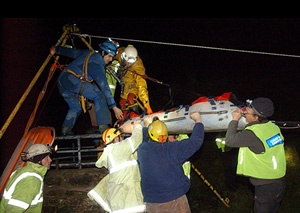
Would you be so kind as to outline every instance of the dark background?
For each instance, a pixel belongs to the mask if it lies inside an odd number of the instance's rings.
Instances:
[[[122,47],[132,44],[138,49],[139,55],[143,60],[148,76],[170,85],[174,96],[173,107],[182,104],[189,104],[200,96],[216,96],[226,92],[233,92],[242,101],[262,96],[271,98],[275,106],[275,112],[272,119],[278,121],[299,121],[299,72],[300,62],[299,55],[300,19],[296,18],[127,18],[18,18],[1,18],[1,68],[0,89],[1,129],[5,123],[9,121],[9,126],[0,140],[1,160],[1,174],[15,148],[22,136],[28,120],[36,104],[37,98],[46,81],[52,59],[49,63],[12,120],[6,121],[48,56],[50,47],[55,44],[62,34],[64,24],[76,24],[82,33],[92,35],[92,46],[97,50],[99,43],[104,41],[106,37],[110,37],[118,41]],[[68,108],[66,104],[58,93],[55,83],[60,70],[57,70],[49,84],[44,98],[41,103],[32,126],[54,126],[58,133]],[[161,110],[169,100],[169,87],[148,80],[150,100],[153,111]],[[74,128],[76,132],[84,132],[89,126],[89,119],[87,114],[83,114]],[[60,63],[68,63],[63,57]],[[80,41],[76,42],[80,48],[82,44]]]

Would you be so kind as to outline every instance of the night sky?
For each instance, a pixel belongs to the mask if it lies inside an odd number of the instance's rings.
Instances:
[[[189,104],[200,96],[218,96],[225,92],[233,92],[242,101],[262,96],[271,98],[275,106],[275,115],[270,119],[278,121],[299,121],[299,86],[300,52],[299,48],[300,28],[300,19],[290,18],[185,18],[118,18],[114,19],[100,18],[56,18],[52,19],[22,18],[1,18],[1,76],[0,80],[1,104],[1,128],[5,123],[32,80],[48,56],[50,47],[55,44],[63,32],[62,27],[67,24],[77,24],[82,34],[88,34],[92,36],[91,43],[94,49],[98,49],[98,45],[107,37],[111,37],[119,42],[121,46],[132,44],[138,49],[139,55],[143,60],[148,76],[170,85],[171,87],[164,86],[148,80],[149,93],[151,106],[154,111],[161,110],[169,100],[169,87],[174,95],[174,107],[183,104]],[[23,134],[30,115],[34,108],[37,98],[45,83],[53,59],[45,69],[0,140],[1,160],[1,173]],[[66,104],[58,93],[55,85],[59,71],[58,69],[49,84],[44,98],[40,105],[33,126],[52,126],[56,128],[58,133],[68,108]],[[85,131],[89,124],[88,115],[83,114],[78,121],[75,127],[76,131]],[[82,47],[82,43],[77,39],[75,46]],[[68,62],[65,58],[60,63],[64,64]]]

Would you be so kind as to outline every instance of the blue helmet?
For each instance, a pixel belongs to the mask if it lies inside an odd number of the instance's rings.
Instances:
[[[109,53],[113,55],[116,55],[118,52],[117,47],[118,49],[119,45],[118,42],[113,41],[111,38],[108,38],[107,40],[102,43],[99,44],[100,49],[106,52],[107,53]]]

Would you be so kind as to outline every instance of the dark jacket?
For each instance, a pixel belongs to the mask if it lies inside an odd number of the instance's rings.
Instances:
[[[109,108],[115,108],[116,104],[111,92],[109,86],[107,82],[105,67],[106,65],[100,53],[96,51],[88,58],[87,71],[87,76],[85,75],[83,76],[88,78],[89,81],[93,80],[104,94]],[[74,59],[65,69],[70,70],[77,75],[83,75],[83,69],[84,63],[87,58],[88,54],[92,52],[91,50],[85,50],[75,49],[63,47],[56,47],[56,54],[69,57]],[[73,75],[70,73],[62,73],[59,78],[66,78],[66,81],[69,77],[69,75]]]
[[[161,203],[170,201],[178,198],[188,192],[190,185],[190,180],[184,173],[182,166],[183,162],[193,155],[202,146],[204,138],[204,127],[202,123],[196,123],[190,138],[179,141],[160,143],[150,140],[147,134],[147,128],[143,128],[143,141],[138,150],[138,159],[141,175],[141,187],[145,202],[154,203]]]

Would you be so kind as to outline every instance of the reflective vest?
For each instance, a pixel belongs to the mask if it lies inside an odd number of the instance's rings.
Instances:
[[[184,171],[184,174],[190,179],[191,164],[190,161],[185,161],[182,166]]]
[[[5,188],[1,202],[1,207],[0,212],[35,212],[39,213],[42,212],[43,198],[43,178],[47,171],[47,167],[31,162],[27,162],[26,166],[23,167],[13,172],[8,181]]]
[[[238,159],[237,174],[241,174],[247,176],[263,179],[275,179],[280,178],[284,176],[286,172],[286,162],[284,146],[284,138],[282,135],[278,126],[270,121],[264,124],[257,124],[246,127],[247,130],[251,130],[261,141],[265,149],[264,153],[257,154],[253,152],[247,147],[240,147],[239,150]]]
[[[112,94],[112,96],[114,96],[116,88],[117,81],[110,73],[106,71],[106,76],[109,87]]]
[[[221,138],[216,138],[215,141],[218,148],[219,149],[223,150],[222,151],[222,152],[226,152],[231,150],[232,148],[225,145],[225,137]]]
[[[184,174],[190,179],[191,164],[190,161],[185,161],[182,166],[184,171]],[[189,138],[190,137],[186,134],[179,134],[177,138],[178,141],[182,141],[181,140]]]
[[[88,197],[96,201],[105,211],[117,213],[144,212],[145,210],[145,206],[140,186],[140,176],[139,167],[137,161],[137,153],[136,151],[138,147],[142,142],[142,126],[139,124],[134,126],[131,137],[127,138],[120,142],[111,144],[105,147],[101,156],[97,161],[95,165],[99,168],[104,167],[108,168],[109,174],[102,179],[92,190],[88,192]]]

